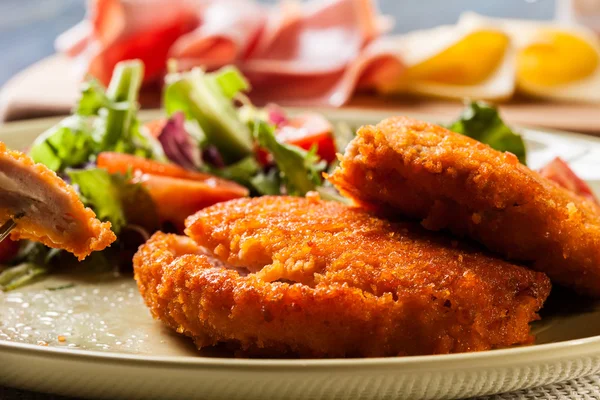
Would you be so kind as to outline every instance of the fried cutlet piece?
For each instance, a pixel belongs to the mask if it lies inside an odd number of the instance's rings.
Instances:
[[[191,337],[199,348],[225,342],[247,351],[270,355],[288,354],[306,357],[388,356],[449,353],[484,350],[532,342],[529,327],[550,291],[550,282],[544,274],[529,270],[469,249],[446,237],[430,233],[413,223],[393,223],[371,216],[368,212],[333,202],[283,196],[233,200],[204,209],[187,220],[187,232],[191,238],[157,233],[134,256],[135,276],[144,299],[154,315],[179,332]]]
[[[74,254],[81,260],[92,252],[104,249],[116,239],[109,222],[101,223],[92,210],[84,207],[75,190],[42,164],[36,164],[25,154],[15,151],[8,150],[4,144],[0,142],[0,223],[4,223],[10,219],[15,220],[17,224],[10,234],[13,240],[24,239],[40,242],[50,247],[64,249]]]
[[[339,167],[329,179],[339,190],[363,206],[388,216],[398,215],[422,220],[422,225],[431,230],[448,229],[457,235],[469,237],[511,260],[529,263],[535,270],[546,272],[552,280],[572,288],[583,294],[600,297],[600,209],[592,202],[564,189],[518,162],[514,155],[497,151],[479,142],[433,124],[400,117],[387,119],[375,126],[364,126],[349,145]]]

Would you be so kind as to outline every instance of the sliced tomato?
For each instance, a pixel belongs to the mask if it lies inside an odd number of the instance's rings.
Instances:
[[[163,221],[171,221],[178,229],[183,230],[185,219],[199,210],[217,203],[247,196],[248,190],[237,184],[213,177],[206,180],[193,180],[147,174],[142,174],[135,177],[134,182],[140,182],[148,191],[156,205],[159,218]]]
[[[19,250],[20,246],[20,242],[12,240],[7,237],[0,243],[0,264],[6,263],[10,261],[15,257]]]
[[[128,154],[112,152],[101,152],[97,158],[97,166],[107,170],[111,173],[120,173],[124,174],[131,170],[133,172],[138,171],[155,175],[167,176],[186,179],[199,180],[214,178],[212,175],[185,169],[175,164],[164,163]]]
[[[572,170],[565,161],[558,157],[557,157],[539,171],[542,176],[575,193],[593,202],[598,205],[600,205],[600,203],[586,182],[579,178]]]
[[[336,148],[333,133],[333,128],[330,122],[324,117],[317,113],[308,113],[291,118],[282,126],[278,129],[277,138],[282,142],[292,144],[309,151],[313,146],[317,145],[317,152],[320,158],[328,162],[332,162],[336,157]]]
[[[173,164],[167,164],[127,154],[108,152],[99,153],[96,166],[107,170],[111,173],[125,173],[131,170],[134,174],[134,181],[142,183],[154,200],[160,220],[174,223],[177,227],[182,229],[185,218],[203,208],[219,202],[247,196],[249,192],[246,188],[234,182],[219,178],[212,175],[194,171],[190,171]]]
[[[313,146],[317,146],[317,153],[319,157],[329,163],[336,159],[336,147],[333,135],[333,128],[329,121],[321,115],[316,113],[307,113],[296,117],[287,119],[280,119],[276,133],[278,141],[294,145],[306,150],[310,150]],[[260,147],[255,150],[256,157],[260,164],[265,165],[271,164],[273,160],[269,152]]]

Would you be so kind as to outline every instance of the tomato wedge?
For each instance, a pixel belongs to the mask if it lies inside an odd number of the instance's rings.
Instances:
[[[147,189],[157,208],[157,212],[161,220],[173,222],[178,229],[183,229],[185,219],[199,210],[217,203],[247,196],[247,190],[241,186],[236,188],[231,185],[223,187],[221,179],[215,178],[199,181],[148,174],[142,174],[134,177],[134,182],[139,182]]]
[[[579,178],[572,170],[565,161],[558,157],[557,157],[539,171],[541,175],[550,180],[582,197],[583,197],[593,202],[598,205],[600,205],[600,203],[586,182]]]
[[[124,174],[130,171],[138,171],[149,174],[194,180],[204,180],[214,178],[212,175],[185,169],[175,164],[164,163],[128,154],[112,152],[101,152],[97,158],[97,166],[107,170],[111,173],[120,173]]]
[[[131,170],[134,174],[133,181],[141,183],[148,191],[156,205],[158,214],[161,221],[169,221],[182,230],[186,217],[201,209],[216,203],[242,197],[248,196],[249,192],[246,188],[234,182],[203,173],[184,169],[174,164],[167,164],[127,154],[108,152],[98,154],[97,166],[107,170],[111,173],[126,173]]]
[[[329,121],[321,115],[316,113],[307,113],[288,119],[283,119],[282,117],[278,119],[276,135],[279,142],[291,144],[306,150],[310,150],[313,146],[317,145],[317,153],[319,157],[329,163],[336,159],[336,147],[333,135],[333,128]],[[273,162],[272,157],[268,151],[258,146],[255,150],[257,160],[263,165],[267,165]]]
[[[306,113],[290,119],[278,129],[277,138],[282,142],[292,144],[309,151],[315,144],[317,147],[317,153],[321,158],[329,163],[336,159],[336,148],[333,133],[333,128],[330,122],[324,117],[317,113]]]

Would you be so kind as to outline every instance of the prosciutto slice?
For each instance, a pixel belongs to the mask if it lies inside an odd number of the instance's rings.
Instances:
[[[195,66],[203,66],[208,69],[215,69],[224,65],[236,63],[245,58],[252,49],[267,22],[267,12],[264,6],[245,0],[222,0],[209,3],[203,10],[202,23],[193,31],[179,38],[174,44],[170,51],[169,56],[178,60],[178,68],[183,69],[188,69]]]
[[[202,3],[196,3],[185,0],[88,0],[88,13],[86,19],[58,37],[55,43],[57,50],[74,58],[77,72],[83,77],[87,72],[107,85],[110,80],[114,66],[120,61],[130,59],[141,59],[145,65],[145,83],[162,77],[166,64],[167,55],[174,42],[184,34],[194,29],[199,23],[199,12],[202,8]]]
[[[393,25],[389,19],[380,15],[372,0],[313,0],[306,2],[284,0],[274,7],[251,0],[98,0],[91,2],[87,19],[57,39],[57,49],[75,58],[81,70],[89,73],[106,83],[116,62],[126,59],[139,58],[146,64],[146,83],[162,77],[168,57],[176,60],[178,68],[183,70],[198,66],[215,69],[227,64],[235,64],[246,74],[253,86],[253,97],[257,102],[275,101],[283,104],[340,106],[346,102],[357,87],[374,87],[376,83],[397,77],[404,69],[401,59],[378,37]]]

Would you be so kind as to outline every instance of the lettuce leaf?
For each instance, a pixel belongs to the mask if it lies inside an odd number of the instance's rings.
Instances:
[[[159,221],[154,202],[147,191],[140,183],[130,183],[130,176],[118,174],[111,174],[106,170],[98,168],[91,169],[71,170],[66,171],[72,182],[77,188],[83,203],[93,209],[99,219],[103,221],[110,221],[114,232],[118,235],[126,225],[134,225],[142,227],[149,232],[153,232],[159,228]]]
[[[505,152],[507,151],[516,155],[521,163],[526,165],[526,148],[522,137],[503,122],[496,108],[483,102],[472,102],[467,105],[459,119],[451,124],[448,128],[453,131],[470,137],[488,145],[496,150]]]
[[[34,142],[30,150],[29,154],[35,162],[44,164],[49,168],[55,171],[61,171],[67,168],[85,164],[93,154],[95,143],[92,133],[92,128],[86,119],[76,115],[66,118],[40,135]]]
[[[127,223],[121,204],[120,186],[112,177],[110,173],[103,169],[93,168],[94,169],[72,170],[68,170],[67,173],[71,180],[73,185],[77,185],[80,196],[83,202],[88,206],[93,209],[99,219],[103,221],[110,221],[114,232],[118,234],[123,226]]]
[[[227,163],[236,162],[252,154],[253,146],[251,134],[247,126],[241,120],[232,98],[242,90],[248,87],[242,75],[233,66],[208,74],[198,67],[188,72],[169,74],[166,79],[167,84],[165,89],[163,102],[168,115],[182,110],[187,119],[196,121],[204,133],[208,144],[214,145]]]
[[[81,89],[81,95],[74,112],[76,115],[83,116],[94,116],[98,115],[100,109],[104,107],[110,107],[111,101],[106,94],[106,88],[99,82],[96,79],[92,78],[82,84]]]
[[[316,147],[313,147],[310,151],[306,151],[296,146],[278,142],[275,135],[275,127],[263,121],[257,120],[254,123],[254,135],[259,145],[271,153],[278,168],[284,185],[288,194],[294,195],[303,196],[308,192],[314,190],[322,184],[321,174],[327,164],[320,159],[316,152]]]
[[[78,166],[93,160],[94,155],[102,151],[117,151],[165,161],[165,156],[160,143],[141,127],[136,115],[138,108],[137,99],[143,76],[143,63],[137,60],[118,62],[109,86],[106,90],[98,82],[92,79],[83,84],[80,98],[72,116],[66,118],[42,134],[34,143],[29,153],[35,161],[42,163],[57,172],[61,172],[66,168]]]
[[[208,76],[213,76],[220,88],[223,94],[230,99],[233,99],[238,93],[250,90],[250,84],[237,68],[233,66],[225,66],[218,71],[213,75]]]
[[[30,262],[25,262],[6,269],[0,272],[0,290],[5,291],[13,290],[31,283],[39,277],[48,273],[50,269],[46,266]]]
[[[254,156],[249,156],[239,161],[224,168],[217,168],[207,171],[223,178],[232,180],[250,189],[251,193],[257,195],[277,195],[281,194],[281,180],[278,171],[274,169],[264,172],[261,165],[257,161]]]

